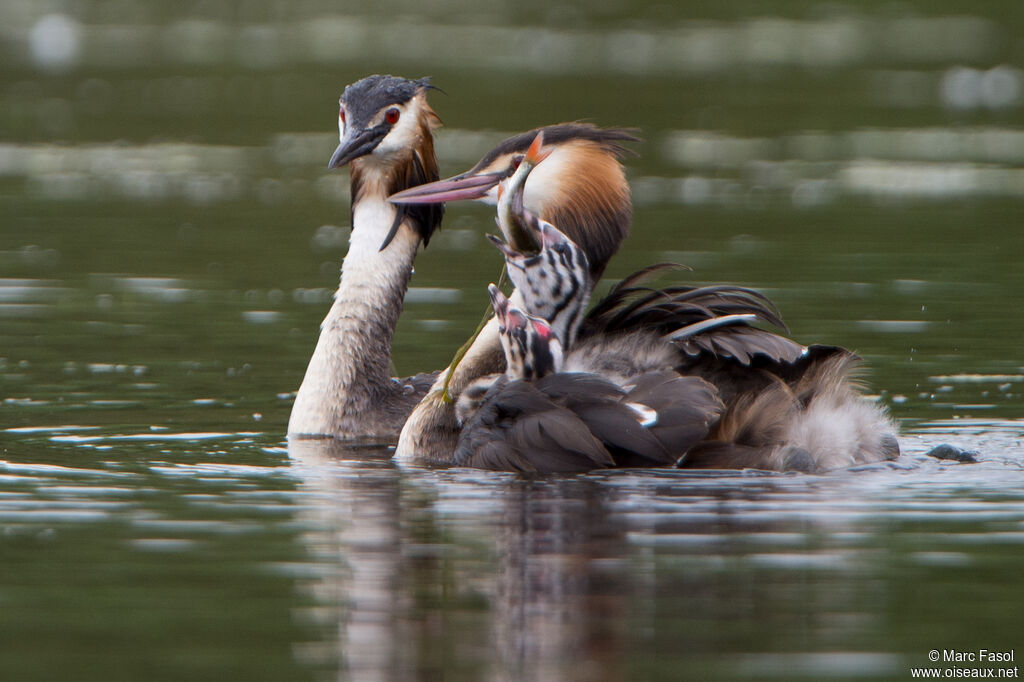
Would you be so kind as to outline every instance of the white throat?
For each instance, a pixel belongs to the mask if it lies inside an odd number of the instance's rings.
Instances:
[[[368,416],[385,405],[396,388],[390,374],[392,337],[403,305],[420,239],[414,229],[402,224],[386,249],[380,249],[394,222],[397,208],[386,201],[386,192],[380,174],[373,169],[366,169],[354,209],[349,249],[343,261],[339,286],[332,306],[322,324],[319,339],[294,403],[288,429],[289,434],[325,434],[339,436],[359,436],[362,428],[372,428]]]

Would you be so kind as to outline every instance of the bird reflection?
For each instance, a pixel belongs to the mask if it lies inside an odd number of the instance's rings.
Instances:
[[[501,510],[501,531],[495,539],[499,553],[494,589],[492,643],[503,664],[506,679],[592,679],[620,677],[613,673],[621,646],[618,628],[624,618],[627,591],[613,573],[602,574],[601,560],[623,555],[624,533],[610,519],[598,481],[579,478],[541,480],[517,480],[503,491]]]
[[[761,660],[758,652],[857,651],[866,632],[883,635],[893,594],[904,594],[911,581],[890,578],[889,551],[904,552],[903,541],[878,514],[878,489],[903,491],[906,473],[891,463],[874,464],[866,495],[863,476],[648,470],[629,470],[541,476],[463,468],[402,468],[383,450],[312,440],[289,443],[294,472],[302,479],[299,513],[303,542],[317,569],[299,585],[316,599],[323,635],[320,642],[295,647],[312,667],[337,666],[338,678],[358,680],[432,679],[543,680],[628,679],[656,669],[731,679],[780,666],[779,660]]]
[[[308,504],[302,506],[303,541],[310,556],[323,568],[304,585],[316,600],[329,637],[317,646],[301,648],[315,665],[336,664],[343,679],[386,680],[439,676],[455,667],[466,670],[470,677],[503,680],[613,677],[627,597],[618,571],[603,570],[604,561],[624,555],[625,533],[609,516],[606,493],[599,480],[582,477],[531,478],[467,470],[417,470],[415,476],[404,476],[384,448],[360,448],[326,439],[290,441],[289,454]]]
[[[331,439],[292,440],[288,447],[294,471],[302,477],[302,487],[311,503],[302,509],[302,520],[309,529],[301,535],[311,559],[324,568],[307,586],[319,605],[329,605],[323,623],[336,637],[315,647],[309,663],[321,665],[334,660],[351,679],[379,680],[397,679],[402,662],[398,636],[402,621],[401,539],[399,532],[399,489],[386,450],[345,445]]]

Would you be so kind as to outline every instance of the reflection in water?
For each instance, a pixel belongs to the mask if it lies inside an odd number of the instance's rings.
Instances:
[[[409,669],[409,662],[400,657],[395,644],[410,641],[410,634],[400,631],[408,621],[408,595],[402,593],[402,564],[404,560],[399,542],[400,506],[399,479],[392,474],[385,455],[372,448],[352,448],[325,439],[290,441],[289,452],[294,471],[302,477],[305,496],[316,502],[303,514],[303,521],[312,528],[302,535],[309,555],[327,567],[308,587],[320,603],[330,605],[324,624],[336,632],[337,640],[323,648],[306,647],[297,652],[310,663],[321,664],[336,660],[352,679],[380,680],[401,679],[400,671]]]
[[[339,637],[318,652],[318,660],[336,660],[346,678],[384,680],[461,671],[473,679],[575,679],[672,678],[683,670],[705,678],[817,677],[835,675],[900,675],[928,650],[928,638],[901,629],[899,613],[925,611],[946,578],[984,566],[1005,547],[1024,540],[1024,489],[1000,485],[1002,500],[988,500],[999,471],[1020,470],[1019,452],[974,466],[939,463],[920,455],[932,442],[911,441],[901,461],[822,476],[620,470],[579,476],[534,478],[465,470],[402,469],[387,460],[387,450],[349,449],[329,441],[295,441],[288,447],[294,471],[302,475],[307,521],[318,529],[303,536],[310,553],[329,568],[311,588],[333,609],[326,617]],[[974,581],[979,593],[966,618],[1019,591],[1004,571]],[[1021,425],[1013,422],[994,441],[1011,444]],[[962,625],[946,622],[938,630],[952,633]],[[1006,640],[989,626],[987,638]]]
[[[503,673],[500,679],[589,679],[614,678],[623,653],[622,629],[627,610],[628,588],[616,573],[602,571],[602,562],[620,563],[625,545],[625,533],[613,523],[599,482],[581,477],[541,481],[513,480],[499,499],[500,507],[495,543],[497,562],[493,602],[493,641]]]
[[[295,441],[287,449],[257,447],[259,434],[173,431],[125,432],[80,425],[13,428],[0,432],[6,456],[0,461],[0,522],[9,585],[0,624],[35,622],[45,613],[47,635],[12,659],[25,670],[36,670],[56,631],[108,635],[112,652],[138,676],[156,660],[183,674],[182,650],[197,662],[209,655],[280,680],[302,671],[337,669],[342,679],[379,680],[424,678],[518,679],[749,679],[868,675],[898,677],[943,641],[966,639],[968,646],[1013,649],[1022,595],[1017,559],[1024,539],[1024,496],[1020,420],[944,421],[919,426],[898,462],[820,476],[627,470],[575,476],[532,477],[459,469],[400,468],[386,449],[344,447],[332,441]],[[982,449],[982,463],[964,465],[927,459],[920,453],[947,439]],[[68,669],[96,652],[62,647]],[[68,565],[50,565],[57,552],[76,558]]]
[[[594,679],[611,674],[621,655],[621,632],[627,592],[616,576],[602,569],[604,563],[617,564],[627,536],[610,521],[600,481],[580,477],[534,480],[484,472],[415,470],[405,477],[398,475],[385,450],[346,447],[330,440],[290,441],[289,454],[316,504],[309,513],[319,529],[304,536],[311,553],[320,561],[338,564],[313,590],[324,598],[344,595],[338,607],[338,657],[344,670],[355,679],[401,679],[419,671],[440,674],[451,665],[450,655],[465,657],[462,664],[493,679]]]

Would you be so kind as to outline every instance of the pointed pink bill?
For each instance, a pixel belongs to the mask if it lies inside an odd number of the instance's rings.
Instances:
[[[459,176],[410,188],[394,194],[387,198],[389,202],[404,204],[427,204],[453,201],[478,199],[484,197],[490,189],[499,183],[504,178],[499,174],[487,174]]]

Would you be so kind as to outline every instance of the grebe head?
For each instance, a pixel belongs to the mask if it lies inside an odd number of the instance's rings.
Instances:
[[[638,140],[629,130],[605,129],[583,123],[565,123],[536,129],[510,137],[489,152],[471,169],[457,176],[397,193],[388,198],[391,202],[405,204],[418,204],[465,200],[477,200],[493,205],[498,204],[498,185],[510,181],[539,133],[543,133],[544,146],[549,152],[548,159],[529,175],[522,190],[525,208],[557,226],[584,250],[588,257],[592,277],[596,280],[628,232],[632,214],[630,191],[620,159],[627,152],[624,143]]]
[[[339,101],[339,144],[329,162],[328,168],[339,168],[357,159],[370,156],[385,162],[396,156],[404,156],[421,145],[424,130],[429,132],[440,126],[440,119],[426,101],[426,93],[431,87],[429,77],[412,80],[394,76],[372,75],[346,87]]]
[[[338,119],[339,143],[328,164],[331,169],[351,165],[351,197],[354,229],[359,229],[355,217],[357,206],[366,199],[371,207],[395,192],[436,181],[439,176],[437,160],[433,144],[433,131],[441,125],[440,119],[427,102],[425,93],[432,88],[429,78],[411,80],[393,76],[373,75],[347,86],[340,99]],[[444,205],[395,206],[386,211],[372,210],[372,221],[387,220],[390,226],[378,247],[382,252],[392,241],[403,223],[414,230],[425,246],[442,221]]]

